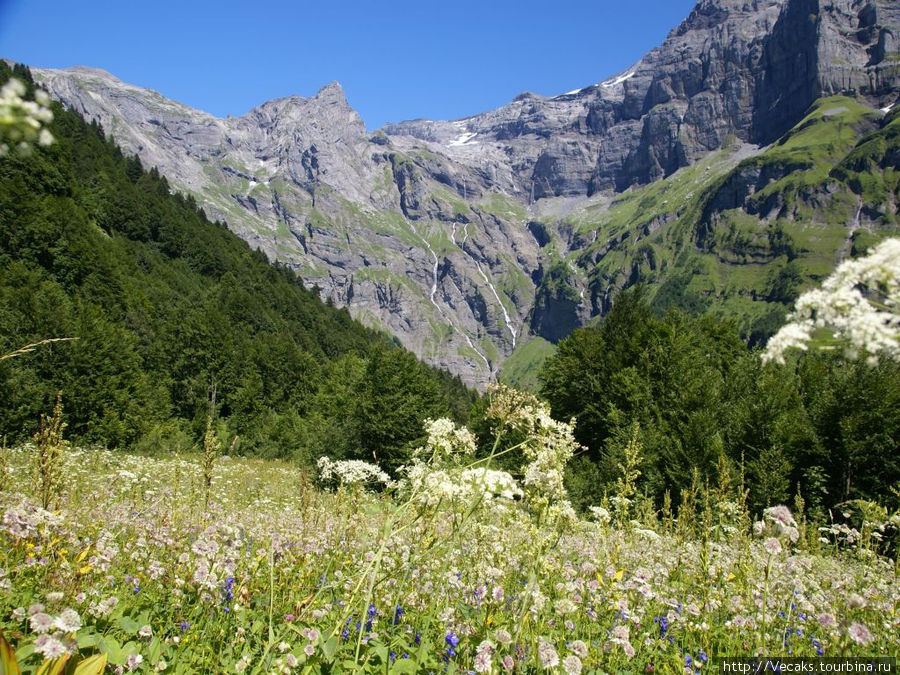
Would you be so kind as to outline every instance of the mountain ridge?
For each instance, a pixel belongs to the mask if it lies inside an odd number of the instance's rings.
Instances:
[[[873,108],[891,105],[900,89],[900,60],[896,55],[900,9],[883,0],[702,0],[668,38],[629,68],[588,87],[550,97],[524,93],[500,108],[452,121],[417,120],[390,124],[369,133],[337,84],[326,85],[314,97],[287,97],[261,104],[242,116],[220,119],[168,101],[154,92],[122,87],[91,72],[34,71],[53,96],[104,126],[124,148],[161,172],[268,257],[289,265],[310,285],[369,324],[386,328],[419,356],[481,387],[497,377],[501,362],[534,334],[559,339],[549,324],[578,325],[609,308],[597,295],[591,267],[580,264],[584,236],[574,233],[564,214],[583,202],[613,204],[625,190],[661,180],[725,147],[768,145],[796,124],[820,95],[848,93]],[[561,261],[569,261],[566,288],[543,284]]]

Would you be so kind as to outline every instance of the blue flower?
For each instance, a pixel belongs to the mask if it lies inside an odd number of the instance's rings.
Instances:
[[[660,633],[659,637],[663,639],[666,635],[668,628],[668,621],[666,616],[662,615],[654,618],[654,623],[658,624],[660,628]]]
[[[455,649],[459,643],[459,638],[452,631],[445,636],[445,641],[451,649]]]
[[[393,625],[397,625],[399,623],[400,619],[403,615],[403,610],[401,605],[396,605],[393,621]]]
[[[225,581],[224,592],[224,600],[223,604],[227,604],[233,599],[234,595],[232,590],[236,579],[232,576],[228,576]]]

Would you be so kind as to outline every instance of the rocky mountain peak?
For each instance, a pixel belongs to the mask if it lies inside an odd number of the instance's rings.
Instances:
[[[74,66],[66,70],[79,74],[96,77],[118,83],[123,81],[111,73],[103,69],[94,67],[82,66]]]
[[[295,95],[269,101],[253,109],[240,119],[239,126],[244,129],[263,128],[269,136],[276,135],[291,138],[323,142],[333,142],[339,139],[347,140],[365,135],[365,125],[357,112],[350,107],[340,84],[335,81],[319,90],[315,96],[307,98]]]
[[[342,85],[337,81],[332,81],[321,88],[314,97],[324,103],[328,103],[342,106],[349,107]]]

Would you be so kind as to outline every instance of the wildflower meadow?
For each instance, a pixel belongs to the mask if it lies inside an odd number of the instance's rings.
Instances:
[[[860,502],[861,525],[833,524],[814,528],[803,516],[803,503],[772,506],[754,523],[744,503],[740,476],[723,475],[717,485],[695,485],[674,516],[670,503],[658,511],[639,497],[639,442],[630,443],[615,494],[582,517],[569,506],[561,478],[566,461],[577,448],[570,424],[555,421],[535,397],[499,387],[492,392],[491,412],[499,421],[495,451],[477,460],[471,433],[446,419],[426,422],[427,439],[397,480],[364,463],[320,460],[321,478],[287,463],[216,456],[209,473],[203,455],[153,457],[96,449],[72,449],[59,438],[50,460],[38,443],[4,450],[0,499],[0,623],[4,636],[4,672],[138,672],[209,673],[430,672],[699,673],[715,669],[716,657],[762,654],[805,656],[885,656],[900,652],[900,580],[895,559],[899,516]],[[492,466],[513,451],[528,460],[522,476],[515,477]],[[518,440],[501,451],[503,434]]]

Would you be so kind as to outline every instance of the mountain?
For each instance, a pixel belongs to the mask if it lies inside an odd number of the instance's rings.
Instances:
[[[274,266],[221,224],[207,221],[192,198],[170,193],[170,184],[154,169],[146,173],[137,158],[125,156],[98,128],[54,103],[53,144],[24,156],[14,153],[0,160],[0,356],[51,338],[70,338],[74,341],[44,345],[14,358],[0,358],[0,431],[14,444],[32,437],[41,413],[52,411],[57,393],[62,396],[69,440],[115,447],[138,445],[145,450],[169,450],[193,443],[205,430],[210,391],[214,387],[221,440],[229,444],[239,434],[241,452],[294,457],[309,468],[321,454],[370,459],[375,455],[383,466],[396,467],[407,444],[419,438],[424,419],[449,415],[462,419],[475,396],[455,378],[424,365],[389,337],[355,322],[346,310],[327,306],[288,269]],[[0,85],[12,74],[31,86],[27,70],[0,62]]]
[[[891,232],[896,222],[895,155],[887,132],[873,158],[881,188],[867,191],[868,178],[853,179],[839,167],[889,123],[885,112],[900,93],[900,6],[889,0],[702,0],[664,42],[631,67],[596,84],[551,98],[525,93],[499,109],[455,121],[408,120],[369,134],[335,82],[311,98],[291,97],[265,103],[239,118],[218,119],[92,69],[35,70],[35,77],[60,101],[103,126],[128,152],[133,152],[268,257],[292,267],[306,282],[368,324],[385,328],[419,356],[481,387],[496,377],[504,360],[526,349],[525,362],[547,351],[529,344],[536,336],[553,344],[583,322],[606,312],[615,291],[638,282],[650,285],[658,308],[673,304],[698,310],[738,314],[748,334],[770,332],[795,290],[815,281],[853,248],[851,240],[868,231],[875,239]],[[807,229],[824,218],[829,232],[809,238]],[[759,240],[776,242],[761,253]]]

